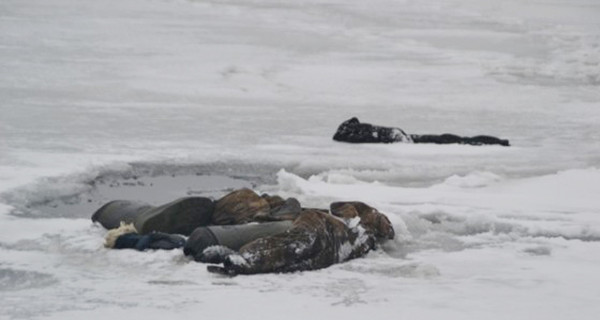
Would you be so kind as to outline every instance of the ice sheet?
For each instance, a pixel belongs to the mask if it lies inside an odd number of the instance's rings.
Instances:
[[[136,0],[2,0],[0,8],[0,318],[100,319],[105,318],[243,317],[250,319],[362,318],[383,317],[429,319],[596,319],[599,312],[597,269],[600,265],[600,202],[600,132],[600,4],[594,0],[435,0],[309,1],[258,0],[238,1]],[[206,272],[205,266],[185,259],[180,252],[109,251],[102,247],[104,230],[90,222],[85,212],[116,196],[139,197],[158,202],[195,193],[216,197],[239,185],[297,198],[309,206],[326,207],[332,200],[363,200],[389,215],[398,237],[367,257],[314,272],[223,278]],[[330,140],[338,124],[352,116],[375,124],[400,127],[408,133],[490,134],[511,140],[511,148],[446,145],[349,145]]]

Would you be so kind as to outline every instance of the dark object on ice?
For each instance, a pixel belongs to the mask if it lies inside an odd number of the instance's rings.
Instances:
[[[302,210],[300,202],[294,198],[288,198],[282,205],[277,207],[271,208],[270,215],[272,218],[282,220],[292,220],[296,218],[300,214]]]
[[[361,123],[355,116],[340,125],[333,137],[333,140],[337,141],[355,143],[391,143],[395,142],[420,143],[453,144],[451,143],[477,145],[496,145],[509,146],[509,141],[505,139],[500,139],[492,136],[482,135],[471,137],[461,137],[453,134],[431,135],[421,135],[413,134],[407,135],[404,131],[399,128],[377,126],[366,123]]]
[[[131,201],[121,200],[112,201],[106,204],[93,214],[92,221],[96,221],[102,224],[106,229],[113,229],[119,227],[119,222],[133,223],[137,231],[141,234],[145,234],[156,231],[174,234],[179,234],[188,235],[197,227],[209,225],[211,221],[215,205],[212,199],[201,197],[188,197],[178,199],[172,202],[156,207],[144,203]]]
[[[266,221],[294,220],[299,215],[302,210],[301,204],[297,199],[293,198],[289,198],[285,200],[279,196],[271,196],[267,194],[264,194],[260,196],[269,203],[270,208],[268,214],[264,212],[254,216],[255,220]]]
[[[292,221],[279,221],[275,222],[255,223],[247,224],[235,225],[199,227],[191,234],[186,243],[184,249],[184,254],[194,256],[196,260],[201,260],[203,252],[206,248],[213,246],[223,246],[233,250],[238,250],[244,245],[259,238],[270,236],[286,231],[292,227]]]
[[[115,242],[114,249],[135,249],[141,251],[148,249],[155,249],[170,250],[183,247],[185,243],[185,238],[175,235],[157,232],[153,232],[146,235],[142,235],[135,233],[127,233],[119,236]]]
[[[281,197],[277,195],[272,196],[266,193],[261,195],[261,198],[265,199],[269,205],[269,206],[271,209],[276,208],[282,206],[285,202],[285,200]]]
[[[229,248],[222,246],[217,245],[213,246],[207,248],[198,254],[194,255],[194,260],[198,262],[215,264],[219,264],[223,263],[228,256],[237,253],[237,252]]]
[[[450,144],[454,143],[458,144],[481,145],[496,145],[509,146],[509,141],[505,139],[501,139],[491,136],[481,135],[473,137],[462,137],[452,134],[444,134],[440,135],[410,135],[414,143],[425,143],[446,144]]]
[[[411,142],[411,138],[402,130],[398,128],[395,128],[376,126],[366,123],[362,123],[355,117],[343,122],[338,128],[333,137],[333,140],[342,142],[361,143],[382,143],[405,142]]]
[[[268,237],[260,238],[245,245],[239,250],[239,254],[233,254],[226,257],[223,263],[223,269],[213,270],[227,275],[278,272],[289,272],[320,269],[338,263],[362,256],[374,248],[379,240],[394,238],[394,231],[387,217],[365,204],[357,202],[350,203],[338,203],[335,210],[330,213],[317,210],[304,210],[294,222],[290,230]],[[337,213],[339,217],[333,216]]]
[[[233,277],[237,275],[232,269],[227,269],[223,267],[219,266],[211,265],[212,266],[207,266],[207,271],[211,273],[220,274],[226,276]]]
[[[326,210],[302,208],[297,199],[291,198],[285,200],[278,196],[259,196],[248,188],[232,192],[220,199],[215,206],[214,214],[220,214],[216,220],[226,225],[207,226],[215,218],[211,216],[213,202],[209,199],[200,197],[182,198],[158,207],[152,207],[141,210],[142,205],[122,202],[110,211],[107,204],[94,214],[96,221],[102,221],[103,214],[120,223],[121,218],[135,216],[133,224],[121,223],[120,227],[108,231],[105,244],[106,248],[169,249],[184,246],[184,254],[193,256],[196,261],[223,264],[219,267],[209,266],[209,271],[228,275],[276,272],[289,272],[319,269],[365,255],[379,243],[394,237],[394,230],[387,217],[375,209],[361,202],[338,202],[331,204],[330,213]],[[171,233],[191,234],[184,245],[180,236],[151,231],[161,231]],[[129,208],[130,212],[118,212],[117,208]],[[194,225],[199,226],[192,232],[186,231]],[[143,232],[136,234],[136,229]]]
[[[137,217],[134,223],[137,230],[140,234],[145,234],[154,231],[187,235],[191,234],[197,227],[209,225],[214,211],[215,205],[212,199],[202,197],[188,197],[181,198],[161,206],[153,208],[144,212]]]
[[[351,219],[358,216],[360,219],[360,224],[366,229],[368,233],[374,236],[379,240],[390,239],[394,239],[395,233],[389,220],[385,215],[380,213],[375,209],[361,202],[335,202],[330,204],[330,212],[335,216],[345,219]]]
[[[105,229],[114,229],[119,227],[121,222],[130,223],[134,222],[136,217],[140,215],[143,212],[153,207],[146,203],[134,201],[122,200],[116,200],[107,203],[100,208],[93,214],[91,218],[93,222],[99,222]]]
[[[250,189],[244,188],[230,193],[217,201],[212,219],[212,224],[221,225],[242,224],[253,221],[255,215],[268,215],[270,207],[268,202]]]

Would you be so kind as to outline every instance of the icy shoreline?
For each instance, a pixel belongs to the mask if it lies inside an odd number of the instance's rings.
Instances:
[[[423,319],[596,319],[600,311],[597,292],[600,243],[600,173],[600,89],[600,7],[596,0],[436,0],[308,1],[260,0],[239,1],[135,0],[4,0],[0,2],[0,288],[0,318],[71,319],[210,317],[277,319],[393,317]],[[185,260],[179,252],[118,252],[102,249],[103,230],[92,224],[86,211],[105,199],[120,196],[135,175],[158,202],[197,191],[217,194],[230,183],[249,184],[253,189],[293,196],[316,207],[344,199],[361,199],[389,215],[398,233],[398,239],[366,257],[319,271],[293,274],[222,278],[206,273],[205,266]],[[347,145],[330,140],[339,122],[354,116],[368,122],[424,134],[450,132],[466,136],[485,133],[510,139],[512,148],[403,145]],[[200,180],[211,175],[229,178],[217,188],[205,188]]]
[[[465,315],[483,317],[496,308],[492,304],[517,306],[502,315],[525,319],[532,312],[530,308],[537,306],[536,317],[541,315],[558,318],[568,314],[564,306],[593,314],[597,257],[583,253],[598,251],[600,240],[596,210],[599,202],[592,197],[600,190],[600,173],[596,169],[568,171],[542,177],[507,180],[495,175],[480,173],[452,177],[439,184],[418,188],[402,187],[362,181],[356,177],[335,172],[326,172],[306,178],[281,170],[272,184],[255,185],[256,189],[295,197],[316,206],[327,204],[330,200],[362,200],[377,206],[390,217],[398,234],[396,239],[365,258],[317,271],[292,274],[225,278],[206,273],[203,265],[186,259],[181,252],[123,252],[104,249],[102,245],[104,230],[85,217],[72,219],[43,217],[29,218],[2,215],[1,252],[5,258],[0,269],[2,293],[10,303],[1,307],[12,317],[38,317],[44,314],[60,319],[88,316],[98,308],[119,317],[141,312],[152,319],[172,314],[189,316],[202,310],[204,314],[218,316],[224,306],[220,301],[230,295],[240,295],[235,302],[246,310],[254,310],[263,317],[256,304],[266,299],[275,304],[271,315],[288,315],[290,309],[304,315],[306,303],[317,307],[319,314],[342,315],[359,318],[378,309],[399,314],[416,314],[426,319],[444,316],[460,318]],[[138,176],[136,180],[126,173],[120,181],[153,181],[157,188],[178,185],[181,191],[190,190],[213,193],[215,184],[224,183],[222,187],[247,183],[225,177],[160,175],[153,178]],[[129,188],[145,190],[147,186],[107,186],[100,183],[95,186],[104,194]],[[78,204],[66,202],[57,207],[64,209]],[[570,300],[571,290],[577,288],[577,299]],[[554,205],[547,200],[561,196]],[[423,311],[425,304],[438,306]],[[568,187],[575,182],[581,184],[576,188]],[[187,190],[193,180],[197,186]],[[24,301],[32,308],[22,308]],[[197,181],[207,178],[208,184]],[[527,200],[520,198],[526,191]]]

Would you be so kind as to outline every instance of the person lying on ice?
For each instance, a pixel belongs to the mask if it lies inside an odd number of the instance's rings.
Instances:
[[[457,135],[451,134],[434,135],[430,134],[425,135],[411,134],[407,134],[400,128],[378,126],[367,123],[362,123],[355,117],[343,122],[338,128],[333,137],[333,140],[341,142],[360,143],[392,143],[396,142],[411,143],[459,144],[480,145],[496,145],[509,146],[509,141],[505,139],[500,139],[496,137],[484,135],[480,135],[472,137],[462,137]]]
[[[371,250],[376,249],[379,243],[394,238],[394,230],[388,218],[377,210],[361,202],[338,202],[330,204],[330,210],[310,209],[302,208],[295,198],[285,200],[279,196],[259,195],[247,188],[232,192],[217,201],[202,197],[192,197],[182,198],[158,207],[153,207],[146,204],[122,200],[111,201],[100,208],[92,215],[92,220],[109,229],[118,228],[123,223],[130,223],[141,235],[159,233],[189,235],[184,247],[184,253],[200,262],[222,264],[222,266],[208,266],[209,271],[231,275],[314,270],[363,256]],[[118,233],[113,243],[123,243],[122,237],[132,237],[132,232]]]

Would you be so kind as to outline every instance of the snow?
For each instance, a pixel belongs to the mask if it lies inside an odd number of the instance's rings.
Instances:
[[[106,0],[4,0],[0,2],[0,288],[0,319],[63,319],[217,317],[257,319],[368,318],[375,316],[423,319],[596,319],[600,311],[598,268],[600,264],[600,88],[600,4],[595,0],[430,0],[311,0],[296,2],[277,0]],[[332,201],[361,200],[387,214],[396,231],[396,238],[365,257],[312,272],[229,277],[207,273],[206,266],[184,257],[180,251],[141,252],[103,249],[105,230],[88,219],[101,201],[122,196],[157,204],[188,194],[218,197],[239,186],[298,199],[307,207],[326,208]],[[331,141],[338,124],[354,116],[364,122],[401,128],[408,134],[453,133],[462,136],[487,134],[509,139],[512,147],[414,144],[356,145]]]
[[[243,265],[247,265],[247,262],[245,258],[240,255],[231,255],[228,257],[230,262],[234,265],[238,265],[239,266]]]

